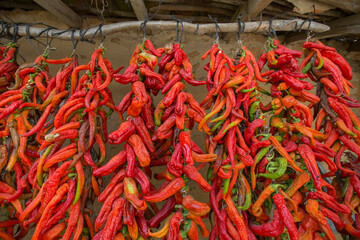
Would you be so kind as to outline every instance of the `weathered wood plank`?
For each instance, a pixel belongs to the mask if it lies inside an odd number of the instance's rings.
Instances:
[[[193,16],[174,14],[174,18],[175,17],[179,19],[192,19],[192,20],[188,22],[192,22],[199,23],[197,22],[207,23],[210,21],[209,17],[203,16]],[[154,20],[172,20],[171,15],[165,14],[157,14],[154,18]],[[229,20],[229,18],[219,17],[218,16],[217,21],[221,23],[222,22],[228,22]]]
[[[318,0],[320,1],[333,6],[349,11],[355,13],[360,13],[360,0]]]
[[[146,18],[146,8],[143,0],[130,0],[131,5],[134,11],[137,18],[137,20],[142,21]]]
[[[140,30],[139,28],[142,21],[135,21],[131,22],[122,22],[105,25],[102,28],[102,32],[103,36],[131,30]],[[275,31],[292,31],[296,25],[298,26],[304,21],[301,19],[296,19],[292,20],[275,20],[272,22],[272,26]],[[198,24],[200,25],[184,22],[184,32],[194,32],[198,29],[198,34],[214,33],[216,30],[214,24]],[[149,21],[147,24],[147,30],[176,30],[176,21]],[[269,22],[265,21],[264,20],[259,28],[259,22],[246,22],[245,33],[254,32],[256,29],[258,33],[264,33],[268,31],[269,26]],[[220,23],[218,24],[224,33],[229,32],[238,32],[238,23]],[[310,27],[310,30],[314,32],[323,32],[329,30],[328,26],[317,22],[313,22]],[[47,34],[44,28],[32,27],[29,30],[31,36],[35,36],[40,35],[45,38]],[[68,32],[65,32],[56,37],[59,39],[68,40],[72,40],[72,33]],[[92,37],[98,28],[96,27],[87,30],[83,37],[88,38]],[[26,36],[27,34],[25,26],[18,26],[18,34],[21,36]],[[50,29],[49,32],[50,36],[53,34],[62,32],[63,30]],[[73,35],[76,40],[80,38],[80,33],[77,29]],[[8,29],[10,33],[14,32],[14,27],[9,27]],[[305,23],[303,27],[308,28],[308,23]],[[0,24],[0,32],[4,26]]]
[[[60,0],[33,0],[37,3],[42,7],[54,15],[60,20],[67,24],[68,26],[73,27],[81,27],[82,22],[82,18],[69,7],[64,3]]]
[[[223,3],[228,4],[240,6],[244,4],[244,2],[239,0],[197,0],[196,2],[204,3],[211,2]],[[181,3],[194,2],[193,0],[162,0],[162,3]],[[147,2],[159,2],[159,0],[144,0]]]
[[[347,26],[343,27],[333,28],[328,31],[320,33],[316,33],[315,35],[316,39],[321,39],[337,37],[342,36],[360,36],[360,25],[355,25],[351,26]],[[295,42],[302,41],[307,38],[305,33],[294,33],[288,35],[285,40],[286,43],[293,43]]]
[[[328,25],[333,28],[341,27],[344,26],[348,26],[355,25],[360,23],[360,13],[352,15],[351,16],[343,17],[339,19],[334,20],[329,22]]]
[[[316,38],[319,39],[330,38],[342,36],[354,36],[352,35],[359,36],[360,34],[360,25],[352,25],[354,26],[350,26],[335,28],[331,29],[328,31],[321,33],[319,33],[315,34]]]
[[[203,6],[188,5],[174,4],[162,4],[160,7],[160,11],[169,11],[194,12],[205,12],[217,14],[225,15],[230,13],[232,11],[223,9],[209,7]],[[158,8],[158,6],[156,6],[154,7],[149,8],[150,13],[151,12],[155,12]]]
[[[247,16],[251,19],[252,19],[262,12],[272,1],[273,0],[249,0],[248,3],[248,14]]]

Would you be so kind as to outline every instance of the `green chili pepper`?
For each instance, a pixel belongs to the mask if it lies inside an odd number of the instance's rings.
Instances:
[[[274,137],[280,144],[282,142],[283,138],[282,136],[278,135],[274,136]]]
[[[309,61],[301,71],[301,73],[306,74],[312,67],[311,61],[310,63]]]
[[[106,114],[105,116],[108,117],[113,113],[113,109],[110,109]]]
[[[223,195],[224,197],[227,193],[229,188],[230,181],[230,178],[226,179],[224,179],[223,188]]]
[[[68,118],[67,121],[71,119],[72,119],[73,116],[78,113],[83,113],[86,108],[82,108],[80,109],[79,109],[71,113]]]
[[[122,230],[121,231],[124,237],[128,235],[128,231],[127,226],[123,226]]]
[[[189,232],[191,226],[191,222],[193,221],[190,220],[186,220],[183,225],[183,230],[181,232],[181,237],[185,239],[187,237],[187,233]]]
[[[258,96],[258,92],[256,91],[254,91],[250,93],[249,97],[250,99],[254,97],[257,97],[258,98],[257,94]]]
[[[207,179],[209,182],[212,178],[214,170],[213,167],[209,167],[207,173]]]
[[[244,205],[239,207],[239,209],[244,210],[244,211],[248,210],[251,204],[252,193],[251,190],[250,186],[246,186],[245,189],[246,187],[245,200]]]
[[[245,93],[247,93],[252,91],[257,88],[255,87],[248,89],[244,89],[240,90],[240,92]]]
[[[213,132],[218,128],[220,128],[218,127],[222,125],[221,124],[227,119],[223,119],[219,121],[212,127],[211,132]]]
[[[345,195],[347,191],[350,181],[350,177],[347,177],[345,180],[345,185],[342,192],[341,196],[342,198],[346,196]]]
[[[68,176],[70,179],[75,179],[77,176],[77,174],[75,173],[69,173]]]
[[[271,173],[262,173],[258,174],[259,177],[263,177],[272,179],[276,179],[280,177],[286,172],[287,166],[287,161],[286,159],[282,157],[277,157],[279,158],[275,158],[275,160],[279,165],[279,166],[275,172]]]
[[[316,69],[321,69],[323,66],[324,62],[323,58],[320,58],[320,60],[318,66],[317,65]]]
[[[264,203],[264,205],[268,212],[271,212],[272,207],[272,203],[271,198],[267,198]]]
[[[271,93],[264,89],[259,86],[257,86],[256,89],[260,92],[266,95],[271,96]]]
[[[53,147],[53,144],[51,145],[50,146],[46,148],[45,152],[41,155],[41,159],[42,158],[45,160],[50,153]],[[43,172],[41,169],[41,172],[37,173],[37,179],[39,186],[42,186],[43,182]]]
[[[257,153],[255,161],[255,164],[258,164],[263,157],[268,153],[271,146],[267,146],[269,147],[265,147],[263,148]]]
[[[257,101],[253,102],[250,107],[249,110],[249,119],[251,123],[255,118],[256,110],[258,109],[260,102],[258,99]]]

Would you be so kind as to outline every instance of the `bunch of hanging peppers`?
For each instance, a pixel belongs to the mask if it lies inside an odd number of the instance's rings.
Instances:
[[[270,132],[272,136],[263,134],[264,137],[273,137],[278,138],[280,145],[274,149],[280,153],[279,149],[284,148],[283,160],[279,158],[263,159],[257,168],[259,173],[257,182],[264,184],[264,189],[261,193],[251,209],[250,213],[256,218],[249,225],[251,230],[259,236],[278,237],[283,238],[287,236],[291,239],[315,239],[319,238],[336,239],[327,219],[333,222],[340,234],[356,236],[357,230],[352,226],[351,213],[353,207],[350,203],[352,198],[358,199],[356,193],[345,191],[343,195],[339,189],[340,184],[346,183],[338,177],[344,176],[343,169],[347,170],[340,161],[342,153],[347,149],[353,151],[354,148],[349,148],[341,139],[346,136],[344,141],[352,142],[347,132],[346,126],[335,110],[340,108],[329,107],[329,102],[333,103],[330,95],[323,95],[330,90],[323,90],[322,83],[316,76],[327,77],[326,84],[333,83],[332,88],[335,84],[334,73],[330,71],[329,65],[334,67],[335,61],[331,63],[322,57],[321,51],[332,49],[320,43],[305,42],[303,51],[308,54],[299,66],[296,59],[301,56],[301,52],[290,50],[283,46],[276,40],[270,40],[268,52],[261,56],[259,60],[259,65],[266,65],[275,72],[267,76],[267,80],[271,84],[270,93],[272,100],[269,104],[260,106],[263,112],[271,111],[270,126]],[[332,93],[332,97],[356,102],[340,90]],[[309,82],[304,81],[308,76],[317,82],[316,96],[308,92],[314,86]],[[357,176],[349,174],[348,183],[353,176],[353,184],[349,189],[356,185]],[[272,197],[273,202],[278,209],[273,211],[271,201],[267,204],[268,197]],[[344,77],[342,81],[344,87],[351,86]],[[315,121],[315,130],[313,126],[314,116],[321,119]],[[329,134],[332,130],[337,133],[336,137]],[[333,117],[323,113],[328,110]],[[348,66],[343,57],[341,63]],[[320,162],[327,164],[326,170]],[[273,229],[275,223],[281,227]],[[287,164],[291,165],[292,169],[287,168]],[[274,217],[269,221],[269,215]],[[327,61],[327,68],[323,66]],[[348,197],[343,198],[346,192]],[[353,156],[352,161],[357,161]],[[342,147],[342,152],[338,151]],[[327,121],[328,116],[331,120]],[[340,70],[336,73],[340,74]]]
[[[6,45],[7,46],[1,47],[0,48],[0,92],[4,92],[8,90],[7,88],[10,87],[11,83],[13,83],[15,79],[15,73],[18,68],[18,65],[16,61],[17,53],[17,48],[18,48],[17,44],[11,42]]]
[[[197,81],[190,61],[181,44],[171,43],[162,48],[155,48],[151,41],[147,39],[137,46],[124,73],[119,73],[106,58],[102,47],[94,51],[88,64],[79,65],[76,55],[69,58],[50,60],[47,51],[33,62],[18,66],[16,62],[17,45],[12,43],[0,48],[0,133],[3,141],[0,147],[0,166],[3,171],[0,183],[0,202],[7,211],[7,219],[0,221],[0,239],[23,239],[33,227],[32,239],[173,239],[199,239],[198,228],[203,239],[255,239],[265,237],[280,239],[335,239],[334,228],[342,235],[360,238],[360,173],[358,164],[360,156],[360,121],[351,109],[360,107],[359,101],[349,97],[353,69],[336,50],[319,42],[304,42],[302,51],[295,51],[284,46],[276,39],[268,39],[266,52],[257,60],[247,47],[241,47],[234,59],[227,56],[216,43],[201,58],[211,58],[204,68],[207,73],[206,81]],[[131,84],[131,89],[116,106],[108,87],[113,79],[120,84]],[[195,86],[206,85],[208,93],[201,103],[197,102],[192,94],[186,91],[187,84]],[[192,139],[195,123],[206,135],[204,152]],[[107,121],[114,111],[121,120],[118,130],[108,133]],[[191,188],[193,183],[209,195],[209,203],[196,200]],[[118,154],[110,157],[106,150],[106,142],[119,147]],[[49,65],[61,66],[54,77],[49,74]],[[153,97],[161,93],[163,98],[156,105]],[[102,205],[99,212],[94,212],[94,203]],[[209,170],[205,178],[201,172],[207,165]],[[211,222],[211,230],[204,224],[207,217]],[[153,178],[163,183],[158,187],[154,186]],[[304,53],[304,60],[299,64],[299,59]],[[270,100],[267,104],[265,94]]]
[[[2,147],[2,167],[6,167],[7,174],[10,174],[6,182],[2,182],[3,201],[10,203],[14,206],[12,213],[16,220],[7,220],[14,224],[8,226],[8,233],[22,239],[31,227],[36,227],[31,239],[53,239],[60,236],[64,239],[79,239],[85,229],[91,232],[93,226],[89,215],[93,214],[86,204],[89,196],[99,194],[99,187],[97,179],[93,178],[90,171],[96,169],[105,159],[105,143],[107,139],[107,132],[106,128],[107,114],[103,107],[107,106],[111,111],[115,110],[111,93],[107,88],[113,77],[113,71],[110,63],[103,55],[103,49],[98,49],[93,53],[91,62],[87,65],[78,65],[76,57],[57,60],[48,60],[46,54],[39,56],[33,63],[21,65],[15,73],[15,81],[10,90],[0,95],[2,99],[2,137],[7,140]],[[65,64],[52,79],[48,69],[50,64]],[[16,176],[16,188],[10,187],[14,185],[11,180],[12,169]],[[13,226],[19,224],[20,228],[17,233],[13,232]],[[86,71],[79,80],[78,73],[84,70]],[[26,199],[24,208],[18,200]],[[95,147],[100,149],[100,155],[95,152]],[[10,235],[2,238],[11,239]]]

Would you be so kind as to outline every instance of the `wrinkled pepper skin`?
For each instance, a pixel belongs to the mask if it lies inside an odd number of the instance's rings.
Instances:
[[[181,178],[176,178],[166,185],[164,189],[162,189],[159,191],[152,194],[150,192],[148,195],[144,196],[144,200],[150,202],[159,202],[164,200],[172,196],[177,192],[182,189],[185,185],[185,183],[183,179]]]

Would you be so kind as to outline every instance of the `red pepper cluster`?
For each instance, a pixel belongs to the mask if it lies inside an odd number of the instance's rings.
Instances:
[[[103,47],[94,51],[88,64],[79,65],[76,57],[54,60],[48,59],[48,54],[41,55],[32,63],[17,66],[15,59],[16,45],[12,44],[0,49],[0,136],[4,139],[0,149],[0,166],[3,171],[0,182],[0,202],[8,211],[8,219],[0,222],[0,239],[22,239],[34,227],[33,239],[168,239],[199,239],[199,230],[202,237],[210,239],[254,239],[265,237],[280,239],[336,239],[328,221],[332,221],[340,234],[360,238],[360,181],[359,177],[360,141],[360,122],[351,108],[360,106],[359,101],[349,97],[352,77],[351,67],[336,50],[319,42],[305,42],[303,51],[292,50],[280,44],[277,40],[269,39],[266,52],[257,61],[251,51],[243,46],[234,59],[227,56],[216,43],[201,58],[211,58],[204,68],[207,72],[206,81],[196,81],[190,61],[180,44],[168,44],[163,48],[156,48],[149,39],[137,46],[123,75],[119,73],[104,56]],[[108,86],[113,79],[121,84],[131,84],[131,89],[116,107]],[[195,86],[206,85],[208,93],[200,105],[186,89],[187,84]],[[204,151],[191,139],[194,125],[206,134]],[[195,182],[203,192],[209,192],[209,203],[197,201],[190,187]],[[108,134],[107,119],[115,110],[121,121],[118,129]],[[106,150],[106,142],[118,147],[118,154],[109,158]],[[54,77],[49,74],[49,65],[63,65]],[[102,205],[99,213],[93,212],[94,201]],[[152,98],[160,93],[164,96],[156,105]],[[266,105],[261,98],[266,94],[272,99]],[[209,166],[206,178],[200,173],[205,166]],[[313,85],[307,78],[316,83],[316,94],[311,93]],[[210,218],[211,230],[205,226],[205,218]],[[305,58],[299,65],[298,60],[304,52]],[[161,182],[157,187],[153,178]],[[260,87],[261,82],[268,84]]]
[[[3,47],[0,47],[0,92],[3,92],[7,91],[11,84],[15,79],[15,73],[18,68],[18,64],[16,63],[17,49],[17,45],[14,43],[10,43]]]
[[[194,166],[194,161],[205,162],[204,158],[214,158],[214,155],[203,154],[200,148],[191,140],[189,130],[193,128],[194,122],[200,122],[206,113],[191,95],[185,91],[185,85],[181,80],[183,79],[191,84],[196,85],[203,84],[193,79],[191,64],[179,44],[170,44],[163,49],[155,49],[149,40],[145,40],[143,45],[138,45],[124,74],[115,74],[115,80],[122,84],[131,83],[131,91],[127,94],[116,108],[122,114],[127,113],[127,120],[121,123],[119,129],[109,134],[109,143],[114,144],[126,143],[123,150],[104,165],[93,172],[94,176],[104,176],[115,172],[109,184],[98,197],[98,201],[104,203],[95,222],[95,239],[114,239],[124,235],[125,228],[132,239],[167,236],[171,239],[180,235],[185,236],[190,235],[197,240],[196,224],[200,226],[202,235],[206,237],[209,233],[201,218],[210,211],[210,207],[193,199],[187,192],[186,182],[190,179],[196,181],[204,191],[210,191],[211,187]],[[158,191],[148,180],[153,176],[150,167],[167,165],[167,170],[153,175],[156,179],[165,181]],[[158,94],[160,89],[165,96],[154,110],[150,92],[154,95]],[[166,219],[166,226],[161,230],[154,233],[148,229],[157,227]],[[153,72],[164,50],[165,55],[159,63],[159,73]],[[160,211],[155,203],[167,200],[166,203]],[[178,210],[175,214],[171,214],[177,204]],[[159,126],[155,131],[155,125]]]
[[[79,239],[83,233],[83,229],[87,228],[93,234],[93,225],[90,218],[92,214],[87,201],[95,198],[90,196],[100,195],[98,182],[91,174],[90,169],[96,170],[105,159],[105,143],[107,139],[107,113],[103,107],[107,106],[113,112],[114,108],[111,92],[107,88],[113,77],[113,72],[111,64],[103,55],[103,49],[98,49],[93,53],[91,61],[88,65],[79,65],[76,57],[57,60],[47,59],[47,54],[40,56],[32,63],[19,66],[15,73],[14,85],[0,95],[1,101],[2,137],[8,140],[2,145],[1,168],[6,167],[7,176],[1,183],[1,191],[3,204],[11,204],[9,211],[11,218],[2,223],[8,227],[6,232],[1,231],[1,238],[8,239],[20,238],[24,237],[31,228],[36,227],[31,239],[54,239],[60,236],[64,239]],[[53,78],[48,74],[49,64],[65,64]],[[12,179],[13,171],[16,177],[16,190],[11,186],[15,184]],[[94,148],[100,148],[99,156],[94,152]],[[79,71],[86,71],[79,79]],[[25,198],[25,206],[21,203]],[[20,228],[14,228],[18,223]]]

